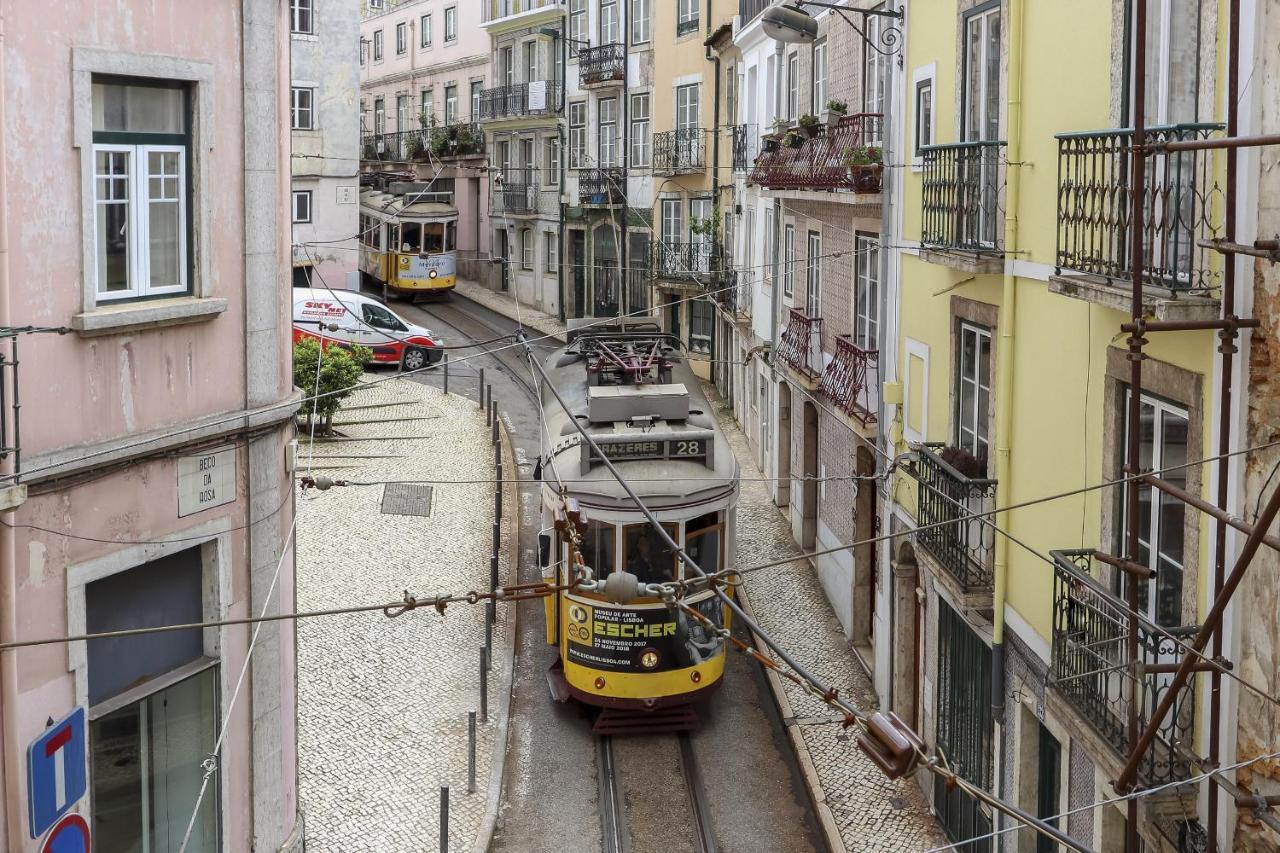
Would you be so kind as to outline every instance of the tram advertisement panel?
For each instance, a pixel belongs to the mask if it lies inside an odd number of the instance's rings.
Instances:
[[[431,272],[435,272],[437,279],[456,275],[456,256],[451,252],[423,257],[419,255],[401,254],[397,255],[399,267],[398,277],[405,280],[427,280],[431,278]]]
[[[665,606],[623,608],[566,600],[567,657],[570,662],[600,670],[641,672],[677,669],[701,664],[720,653],[723,641],[705,624],[681,610],[673,611]],[[691,605],[718,627],[723,624],[722,606],[714,595]]]

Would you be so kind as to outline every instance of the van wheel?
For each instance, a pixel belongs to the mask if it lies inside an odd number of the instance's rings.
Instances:
[[[414,371],[419,370],[426,366],[427,362],[427,354],[424,349],[417,347],[410,347],[405,350],[402,359],[402,366],[405,371]]]

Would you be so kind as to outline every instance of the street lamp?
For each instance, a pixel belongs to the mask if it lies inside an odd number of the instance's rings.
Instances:
[[[841,16],[869,47],[886,56],[896,53],[901,48],[900,31],[895,27],[881,27],[876,35],[883,46],[875,44],[849,17],[849,13],[861,15],[864,28],[869,17],[887,18],[901,21],[903,17],[903,10],[865,9],[849,8],[833,3],[816,0],[794,0],[794,7],[778,6],[766,10],[761,17],[762,30],[768,36],[784,43],[795,44],[809,44],[816,40],[818,32],[817,21],[805,10],[807,6],[832,10]]]

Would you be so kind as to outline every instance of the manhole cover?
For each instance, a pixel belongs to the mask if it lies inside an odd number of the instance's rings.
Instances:
[[[385,484],[381,505],[381,514],[427,517],[431,515],[433,490],[432,486],[415,484]]]

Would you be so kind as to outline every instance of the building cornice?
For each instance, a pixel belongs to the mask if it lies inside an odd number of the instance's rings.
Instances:
[[[563,5],[557,4],[523,11],[514,14],[484,22],[480,27],[492,35],[498,35],[529,27],[535,27],[544,24],[563,21],[565,10]]]
[[[399,72],[365,80],[359,84],[362,91],[375,87],[394,84],[429,77],[435,77],[451,72],[479,66],[489,65],[490,57],[486,54],[471,55],[457,60]]]

